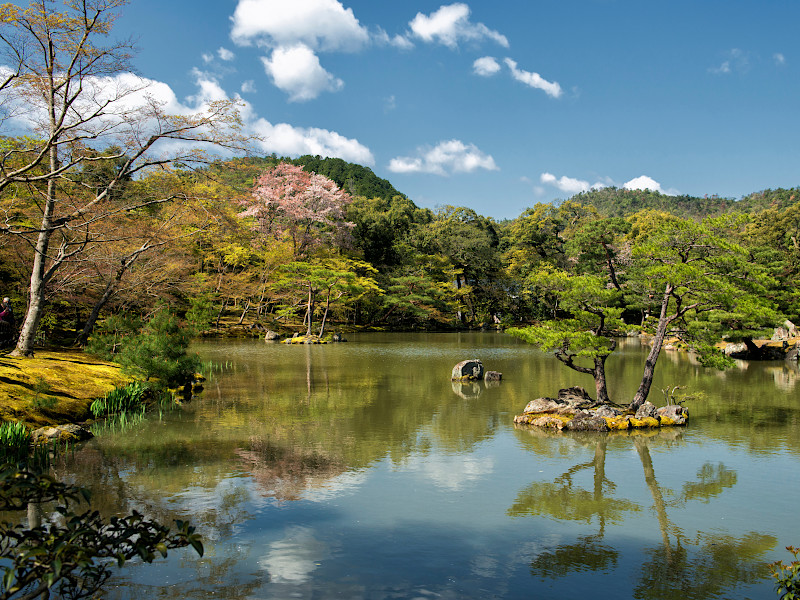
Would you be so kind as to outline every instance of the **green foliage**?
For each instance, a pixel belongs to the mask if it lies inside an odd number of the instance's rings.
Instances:
[[[107,360],[114,360],[126,343],[135,338],[143,324],[140,318],[126,314],[120,314],[111,316],[96,327],[95,332],[88,341],[85,348],[86,352]]]
[[[643,210],[654,210],[663,211],[684,218],[700,218],[725,213],[738,206],[735,200],[713,196],[703,198],[686,195],[672,196],[651,190],[625,189],[613,187],[599,188],[576,195],[571,199],[582,204],[594,206],[599,214],[605,217],[626,217]]]
[[[323,158],[319,156],[304,155],[296,159],[291,159],[286,161],[301,166],[308,172],[313,172],[327,177],[334,181],[341,189],[348,191],[351,195],[372,198],[378,197],[388,199],[398,196],[405,197],[393,187],[389,181],[376,176],[370,168],[347,162],[339,158]]]
[[[29,527],[4,520],[0,523],[0,554],[4,559],[0,571],[0,600],[47,597],[52,593],[73,599],[94,597],[111,575],[113,566],[121,567],[134,557],[150,564],[159,554],[166,557],[168,550],[190,546],[202,557],[203,547],[200,537],[188,522],[176,521],[176,531],[144,516],[136,511],[121,517],[112,517],[107,523],[97,511],[76,512],[73,508],[76,504],[89,501],[90,497],[87,489],[58,482],[49,476],[19,469],[11,465],[0,466],[0,511],[19,512],[51,502],[57,504],[54,511],[59,517],[43,524]]]
[[[786,549],[794,556],[795,560],[786,565],[781,561],[770,564],[770,569],[773,576],[776,580],[776,592],[781,600],[800,600],[800,548],[795,548],[789,545]]]
[[[124,387],[113,389],[102,398],[97,399],[90,405],[90,409],[95,418],[101,417],[124,412],[140,412],[144,410],[144,401],[149,388],[146,384],[140,381],[134,381]]]
[[[115,359],[126,369],[142,376],[147,380],[157,378],[163,385],[170,386],[183,384],[192,378],[199,365],[199,358],[194,354],[186,354],[191,338],[191,330],[181,325],[178,319],[166,307],[162,306],[157,308],[153,315],[137,335],[128,339]]]
[[[21,422],[4,422],[0,424],[0,464],[7,463],[14,463],[23,462],[29,454],[31,442],[31,434],[27,427]]]
[[[352,234],[354,247],[363,254],[363,258],[379,269],[398,265],[408,260],[408,234],[416,224],[424,227],[434,218],[430,210],[418,208],[412,201],[403,196],[395,196],[390,199],[379,197],[356,197],[347,208],[346,219],[354,224]]]
[[[190,307],[185,316],[187,323],[195,335],[210,328],[211,324],[213,323],[216,312],[214,305],[214,300],[211,294],[208,293],[195,296],[190,299]]]

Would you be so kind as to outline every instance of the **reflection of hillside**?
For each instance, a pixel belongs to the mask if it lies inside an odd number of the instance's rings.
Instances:
[[[306,489],[322,486],[330,479],[342,473],[347,469],[341,463],[315,452],[307,452],[294,448],[281,448],[262,438],[253,438],[247,448],[235,451],[245,465],[263,495],[286,501],[299,500]]]

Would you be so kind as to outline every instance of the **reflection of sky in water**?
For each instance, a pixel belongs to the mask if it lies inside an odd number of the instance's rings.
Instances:
[[[452,455],[437,454],[424,456],[415,453],[403,462],[403,469],[407,471],[420,474],[426,479],[432,482],[435,486],[453,491],[459,490],[475,482],[492,473],[494,469],[494,459],[490,457],[478,457],[459,455]]]
[[[245,410],[254,410],[259,435],[272,431],[268,408],[287,418],[286,444],[295,443],[299,457],[320,447],[339,459],[340,446],[348,445],[336,467],[298,478],[297,500],[287,501],[265,496],[255,477],[232,475],[243,463],[219,467],[220,478],[203,489],[193,483],[213,476],[192,477],[193,486],[165,500],[189,515],[210,514],[236,524],[228,538],[216,531],[202,562],[211,573],[196,584],[206,593],[201,597],[244,598],[484,599],[491,598],[625,599],[635,597],[647,560],[665,555],[663,533],[692,560],[704,547],[719,549],[719,556],[747,556],[725,540],[755,539],[751,532],[766,536],[765,550],[752,550],[761,562],[788,558],[783,546],[799,543],[792,527],[800,479],[787,477],[774,495],[776,473],[798,472],[796,368],[758,364],[718,376],[674,352],[658,365],[652,400],[662,403],[661,389],[680,384],[705,392],[709,399],[687,403],[694,418],[686,429],[643,434],[652,464],[649,472],[633,437],[625,433],[603,437],[608,448],[600,448],[597,436],[514,429],[511,419],[540,388],[550,393],[562,379],[574,385],[573,376],[553,360],[522,344],[498,342],[508,336],[426,334],[417,336],[354,336],[350,343],[320,347],[289,347],[253,342],[209,344],[204,353],[239,362],[229,378],[193,406],[200,408],[220,399],[223,415],[240,410],[239,422],[250,424]],[[452,387],[448,371],[457,361],[475,357],[505,373],[501,386],[488,390],[481,385]],[[634,340],[624,342],[610,373],[615,390],[636,389],[645,350]],[[702,599],[771,597],[772,584],[767,571],[755,584],[738,583]],[[197,600],[196,589],[157,590],[143,570],[142,575],[152,594]],[[237,580],[254,584],[252,590],[220,593],[218,585]],[[317,429],[342,427],[328,448],[316,438]],[[294,372],[300,372],[300,400],[295,403],[288,392]],[[358,404],[360,389],[374,386],[378,393]],[[654,494],[662,499],[667,521],[660,523]],[[248,392],[251,379],[270,391]],[[614,511],[617,501],[640,510]],[[602,566],[591,569],[592,550]],[[306,371],[315,395],[307,395]],[[602,475],[602,498],[594,498]],[[610,547],[613,560],[601,561]],[[532,572],[535,562],[546,577]],[[216,417],[199,411],[197,419]],[[248,369],[260,377],[242,376]],[[687,575],[678,585],[693,583]],[[382,377],[362,376],[372,370]]]
[[[349,471],[320,483],[315,483],[309,486],[302,494],[302,499],[314,502],[325,502],[340,496],[355,493],[369,476],[368,470],[360,470],[358,471]]]
[[[259,565],[269,573],[270,579],[273,583],[302,583],[308,580],[312,572],[319,566],[319,562],[328,556],[328,550],[326,545],[315,538],[313,528],[300,526],[294,526],[287,528],[283,539],[269,543],[269,552],[259,560]]]

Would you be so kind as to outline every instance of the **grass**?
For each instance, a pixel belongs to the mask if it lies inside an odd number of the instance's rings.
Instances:
[[[20,421],[34,428],[81,421],[91,418],[90,405],[93,400],[102,397],[115,388],[127,386],[134,378],[124,374],[118,365],[94,358],[79,351],[69,350],[65,351],[37,351],[34,358],[22,358],[0,355],[0,422]]]
[[[115,388],[91,403],[90,409],[95,418],[116,414],[143,411],[145,407],[145,396],[149,388],[143,381],[134,381],[123,387]]]
[[[5,422],[0,424],[0,463],[4,463],[8,462],[15,463],[20,462],[26,459],[30,451],[31,441],[31,434],[27,427],[22,423],[18,422]]]

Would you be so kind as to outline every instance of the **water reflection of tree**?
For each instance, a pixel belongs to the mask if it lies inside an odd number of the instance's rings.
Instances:
[[[253,437],[247,448],[238,449],[236,453],[245,464],[253,479],[264,495],[286,501],[299,500],[306,489],[318,486],[347,470],[342,463],[314,451],[305,451],[298,448],[278,446],[263,438]]]
[[[582,537],[574,544],[562,545],[553,551],[541,554],[531,564],[531,572],[542,577],[558,578],[580,570],[609,571],[616,567],[618,556],[617,550],[603,542],[607,522],[621,522],[626,511],[637,511],[641,508],[631,501],[611,496],[616,486],[605,474],[605,466],[608,436],[588,436],[576,433],[575,438],[589,443],[596,439],[594,454],[591,460],[571,467],[552,482],[535,482],[518,495],[516,501],[507,512],[512,516],[548,515],[563,520],[573,520],[591,522],[595,516],[598,522],[597,534]],[[586,469],[593,469],[593,489],[589,491],[575,485],[574,479],[577,474]]]
[[[722,464],[705,463],[698,472],[696,481],[685,482],[679,494],[666,494],[658,484],[650,451],[654,436],[634,435],[631,440],[642,465],[645,482],[651,495],[662,542],[659,546],[644,549],[646,560],[641,564],[638,582],[634,590],[634,598],[648,599],[705,600],[716,597],[739,585],[757,583],[769,573],[763,556],[777,544],[775,537],[752,532],[740,538],[718,533],[699,532],[691,539],[668,517],[668,508],[680,508],[689,502],[697,500],[706,501],[736,485],[737,474]],[[536,482],[521,492],[508,512],[512,516],[548,515],[563,520],[584,520],[588,522],[597,517],[598,532],[536,556],[531,563],[531,573],[535,576],[554,579],[572,575],[579,571],[610,572],[617,567],[619,552],[604,540],[606,522],[622,521],[626,512],[640,511],[640,506],[627,500],[611,497],[616,485],[605,477],[605,464],[609,435],[593,434],[595,448],[592,460],[575,465],[556,478],[553,482]],[[590,492],[572,484],[575,474],[587,468],[594,469],[594,488]]]

